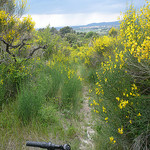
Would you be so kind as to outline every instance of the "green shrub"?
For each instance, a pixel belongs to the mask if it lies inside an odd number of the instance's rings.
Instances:
[[[56,64],[54,67],[50,68],[48,66],[47,71],[47,76],[50,76],[51,78],[51,86],[49,86],[49,91],[47,96],[50,97],[54,97],[58,95],[58,92],[63,81],[62,74],[60,69],[58,65]]]
[[[149,102],[148,95],[139,95],[140,90],[134,82],[132,76],[126,71],[124,67],[120,66],[120,62],[116,63],[110,62],[106,62],[97,73],[98,82],[94,85],[96,85],[95,90],[96,93],[95,100],[93,100],[94,110],[100,116],[101,120],[98,125],[97,130],[98,128],[98,134],[97,138],[103,143],[105,140],[105,143],[111,143],[109,144],[104,144],[105,149],[128,149],[134,143],[136,138],[143,136],[140,141],[146,144],[146,140],[148,140],[147,133],[148,135],[150,130],[149,125]],[[105,138],[106,139],[102,139],[102,137]],[[110,147],[107,146],[110,145]]]
[[[6,91],[5,88],[2,83],[0,84],[0,110],[1,110],[1,107],[5,100],[5,93],[6,93]],[[2,81],[1,81],[2,82]]]
[[[42,104],[43,100],[43,97],[39,94],[37,90],[33,89],[35,87],[29,86],[23,86],[18,94],[18,111],[19,119],[20,117],[22,121],[26,123],[33,117],[35,117],[35,116],[40,108]]]
[[[82,88],[81,83],[82,82],[78,79],[77,75],[72,76],[74,77],[68,78],[69,77],[65,78],[65,79],[64,83],[61,90],[62,90],[62,94],[61,99],[62,103],[62,107],[65,108],[72,110],[77,110],[78,105],[81,99],[80,94]]]
[[[49,90],[48,87],[50,83],[50,79],[45,76],[45,74],[40,74],[35,81],[32,81],[32,83],[28,82],[19,89],[17,100],[18,98],[18,115],[21,120],[26,123],[32,118],[36,116],[38,112],[41,107],[43,102],[46,98],[46,94],[47,95]]]
[[[44,125],[47,126],[47,125],[58,124],[60,118],[59,118],[57,110],[53,107],[55,106],[49,105],[43,105],[39,111],[38,114],[40,122]]]
[[[27,63],[23,64],[22,62],[22,64],[18,62],[19,63],[2,64],[0,66],[0,96],[1,94],[0,102],[0,106],[4,103],[9,102],[9,100],[14,98],[14,100],[17,93],[17,88],[19,89],[21,83],[22,85],[24,81],[28,79],[29,80],[31,76],[30,70],[30,66]]]
[[[94,84],[98,81],[97,80],[96,70],[92,68],[89,68],[87,72],[87,76],[86,74],[88,81],[89,79],[90,83]]]

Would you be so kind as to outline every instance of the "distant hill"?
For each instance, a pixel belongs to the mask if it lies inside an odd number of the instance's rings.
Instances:
[[[116,22],[106,22],[96,23],[92,23],[85,26],[116,26],[120,24],[119,21],[114,21]]]
[[[89,27],[93,27],[100,26],[98,27],[105,26],[119,26],[120,25],[119,21],[115,21],[113,22],[105,22],[95,23],[91,23],[86,25],[72,26],[70,26],[74,29],[83,28]],[[64,27],[56,27],[57,30],[58,28],[58,30]]]

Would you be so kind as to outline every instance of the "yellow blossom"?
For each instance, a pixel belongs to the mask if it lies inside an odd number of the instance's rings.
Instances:
[[[108,117],[107,118],[106,116],[105,121],[108,122]]]
[[[2,78],[0,83],[3,85],[3,80]]]
[[[109,136],[110,142],[113,142],[114,138],[112,135],[110,138]]]
[[[119,97],[115,97],[117,98],[115,99],[119,101],[121,99]]]
[[[137,116],[141,116],[141,113],[138,113]]]
[[[118,127],[118,132],[119,134],[123,134],[123,127],[119,128]]]
[[[129,123],[132,124],[132,120],[129,120]]]
[[[102,108],[104,113],[107,113],[106,108],[103,106]]]

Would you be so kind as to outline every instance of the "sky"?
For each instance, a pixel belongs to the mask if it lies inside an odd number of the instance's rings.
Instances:
[[[78,25],[85,25],[91,23],[108,22],[117,21],[118,17],[119,17],[121,12],[125,12],[127,10],[128,6],[132,4],[137,8],[139,8],[145,4],[145,0],[28,0],[27,7],[29,8],[25,15],[26,16],[27,14],[31,15],[33,20],[36,23],[35,28],[41,28],[46,27],[48,24],[52,27],[75,26]]]

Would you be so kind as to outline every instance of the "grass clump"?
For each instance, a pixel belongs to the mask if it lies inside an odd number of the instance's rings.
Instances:
[[[78,106],[79,106],[79,103],[81,99],[81,91],[82,87],[81,82],[78,78],[78,76],[74,74],[73,76],[68,78],[68,75],[65,79],[64,83],[62,87],[62,94],[61,98],[62,104],[62,108],[63,108],[76,111]]]
[[[47,104],[45,106],[44,104],[38,112],[38,116],[40,123],[46,126],[48,125],[57,124],[59,123],[60,116],[59,116],[57,111],[54,107],[54,106]]]
[[[52,84],[50,84],[50,79],[45,76],[44,74],[40,74],[40,75],[33,83],[29,82],[22,86],[19,91],[18,94],[17,101],[18,99],[18,115],[21,120],[25,123],[29,122],[31,118],[35,117],[37,114],[39,110],[44,102],[46,98],[46,96],[49,90],[48,86]]]

